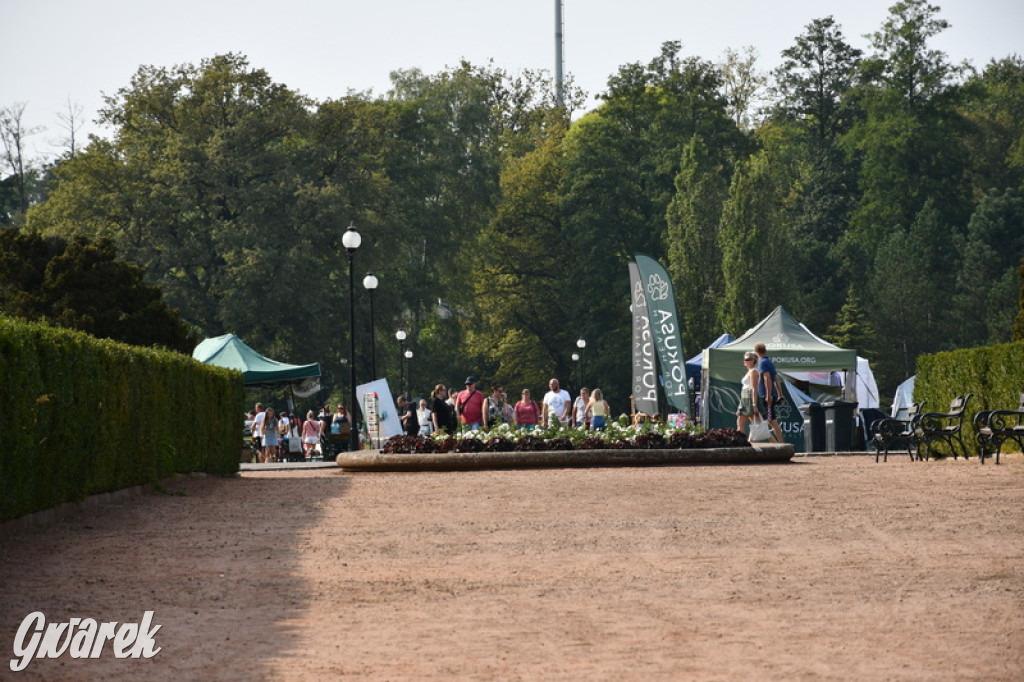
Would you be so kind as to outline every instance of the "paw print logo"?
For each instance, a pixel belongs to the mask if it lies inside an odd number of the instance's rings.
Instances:
[[[656,273],[649,278],[647,287],[647,291],[652,301],[660,301],[668,298],[669,284]]]
[[[636,284],[634,294],[634,306],[638,309],[646,308],[646,301],[644,297],[643,286],[639,281]]]

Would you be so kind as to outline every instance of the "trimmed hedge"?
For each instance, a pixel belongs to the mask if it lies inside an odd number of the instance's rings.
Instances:
[[[0,450],[0,522],[93,495],[157,481],[177,473],[200,472],[223,475],[237,473],[243,392],[241,373],[201,364],[182,354],[97,339],[83,333],[0,317],[0,396],[5,409]]]
[[[1024,390],[1024,341],[1016,342],[985,347],[966,349],[919,356],[916,364],[917,372],[914,395],[915,401],[926,400],[925,412],[946,412],[952,400],[960,394],[973,393],[965,415],[963,440],[972,456],[978,454],[972,420],[975,413],[982,410],[1001,409],[1015,409]],[[953,454],[940,445],[936,449],[943,454]]]

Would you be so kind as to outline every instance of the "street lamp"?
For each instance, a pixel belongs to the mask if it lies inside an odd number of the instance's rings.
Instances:
[[[580,356],[578,353],[572,353],[571,358],[574,364],[573,369],[575,376],[574,378],[578,380],[580,378],[578,360],[579,362]],[[578,386],[582,386],[581,382]]]
[[[357,451],[359,447],[359,436],[356,424],[357,405],[355,349],[355,304],[354,294],[355,288],[353,266],[354,253],[361,243],[361,236],[355,229],[354,225],[350,223],[342,238],[342,243],[347,252],[348,261],[350,300],[350,353],[349,357],[350,371],[351,397],[349,415],[351,429],[349,447],[350,451]]]
[[[411,369],[411,360],[414,355],[413,351],[410,348],[404,351],[404,356],[406,359],[406,376],[404,384],[407,401],[410,398],[408,386],[410,381]]]
[[[577,340],[576,344],[580,351],[579,355],[580,357],[580,370],[579,374],[580,384],[581,388],[584,384],[584,369],[583,354],[583,350],[586,346],[586,341],[581,338]]]
[[[376,366],[375,343],[374,322],[373,295],[379,283],[378,277],[368,272],[363,281],[363,287],[367,290],[369,298],[370,322],[371,352],[371,380],[377,380]]]
[[[398,341],[400,346],[399,367],[399,384],[402,388],[403,396],[405,393],[403,360],[404,354],[404,343],[407,337],[406,331],[400,329],[396,332],[395,336]]]

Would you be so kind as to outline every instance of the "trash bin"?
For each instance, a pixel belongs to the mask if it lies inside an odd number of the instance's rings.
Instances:
[[[829,452],[849,451],[852,447],[854,428],[854,416],[858,403],[838,400],[833,402],[823,404],[825,425],[825,450]]]
[[[816,402],[803,403],[798,408],[803,417],[803,428],[804,452],[825,452],[826,441],[825,436],[825,421],[824,410],[821,404]]]

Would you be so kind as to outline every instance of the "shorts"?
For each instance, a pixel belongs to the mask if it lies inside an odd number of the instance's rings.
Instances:
[[[592,417],[591,424],[591,429],[597,431],[601,431],[605,430],[606,426],[606,420],[604,416],[596,415]]]
[[[319,442],[319,438],[316,436],[307,436],[303,438],[303,442],[307,444],[314,445]]]
[[[753,416],[755,408],[753,404],[752,395],[748,390],[744,389],[741,394],[736,416]]]

